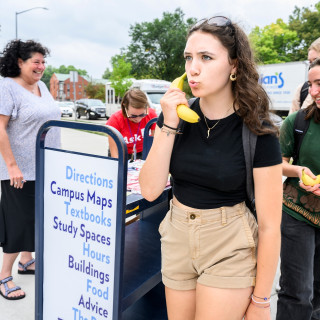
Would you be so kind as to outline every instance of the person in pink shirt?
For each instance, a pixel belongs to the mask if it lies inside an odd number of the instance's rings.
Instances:
[[[156,112],[149,106],[146,95],[140,89],[130,89],[125,94],[121,103],[121,109],[113,114],[106,123],[106,124],[115,128],[121,133],[127,145],[129,158],[132,160],[140,159],[142,158],[143,142],[144,130],[147,123],[152,119],[157,117]],[[113,139],[109,136],[109,146],[111,157],[118,158],[118,150],[116,144]],[[151,135],[153,135],[155,130],[155,123],[151,128]]]

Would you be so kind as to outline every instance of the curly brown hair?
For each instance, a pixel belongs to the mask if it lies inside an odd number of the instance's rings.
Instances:
[[[13,40],[8,43],[7,44],[3,51],[3,55],[0,58],[0,75],[4,77],[15,77],[19,76],[21,72],[20,68],[18,64],[18,59],[25,61],[32,57],[33,53],[39,53],[46,57],[50,53],[49,49],[43,46],[39,43],[32,40],[23,41],[18,39],[17,40]]]
[[[268,96],[261,84],[259,82],[259,76],[253,54],[248,37],[245,33],[237,24],[233,23],[228,18],[224,18],[230,23],[222,26],[218,26],[210,23],[209,19],[198,22],[188,32],[187,38],[195,32],[203,32],[211,34],[221,42],[223,46],[227,49],[229,57],[229,62],[236,61],[237,70],[236,81],[232,81],[232,90],[234,97],[234,102],[233,107],[236,113],[242,118],[244,122],[252,132],[258,135],[271,134],[279,135],[279,130],[272,122],[269,115],[269,105],[270,101]],[[234,107],[238,105],[238,110]]]

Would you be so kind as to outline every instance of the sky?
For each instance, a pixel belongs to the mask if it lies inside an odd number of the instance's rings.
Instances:
[[[195,0],[0,0],[0,53],[10,40],[14,40],[17,30],[18,38],[23,40],[34,39],[49,48],[51,52],[46,63],[55,67],[72,65],[79,69],[85,69],[92,78],[101,78],[106,68],[111,69],[110,58],[120,53],[120,49],[128,46],[131,39],[129,35],[130,26],[137,23],[150,22],[157,18],[161,19],[164,11],[173,13],[176,8],[181,8],[187,18],[193,17],[197,19],[208,18],[215,15],[225,15],[241,25],[247,33],[256,26],[263,27],[275,22],[279,17],[288,23],[289,14],[292,14],[295,6],[300,8],[312,6],[319,1],[301,0]],[[23,13],[20,12],[29,9],[33,9]],[[42,7],[49,9],[33,8]]]

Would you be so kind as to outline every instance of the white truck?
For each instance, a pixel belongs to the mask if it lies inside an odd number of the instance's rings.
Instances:
[[[132,84],[130,88],[137,88],[141,90],[146,94],[150,107],[154,109],[159,116],[161,111],[160,100],[164,93],[169,89],[171,82],[163,80],[151,79],[144,79],[138,80],[132,79]],[[108,119],[115,111],[120,110],[120,104],[115,95],[115,92],[111,85],[110,81],[106,85],[106,114]]]
[[[307,80],[309,61],[299,61],[297,62],[292,62],[277,64],[259,65],[258,69],[260,78],[259,80],[266,91],[271,101],[271,109],[275,111],[279,115],[286,116],[291,107],[293,98],[298,86]]]

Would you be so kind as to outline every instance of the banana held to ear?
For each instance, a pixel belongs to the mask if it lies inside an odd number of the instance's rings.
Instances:
[[[302,175],[301,179],[304,185],[310,186],[314,186],[315,184],[319,184],[320,182],[320,175],[317,175],[316,179],[313,179],[308,175],[304,172],[304,168],[302,171]]]
[[[183,105],[182,104],[177,106],[177,113],[179,117],[180,118],[185,121],[192,123],[195,123],[200,121],[200,118],[197,113],[188,107],[189,106]],[[187,74],[185,72],[183,75],[175,79],[171,84],[170,88],[177,88],[181,90],[183,89],[183,86],[184,80]]]

